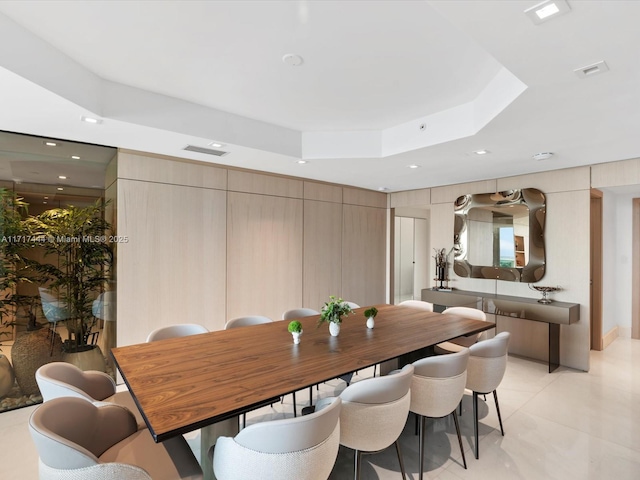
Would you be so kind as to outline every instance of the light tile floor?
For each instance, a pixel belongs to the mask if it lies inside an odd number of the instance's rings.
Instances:
[[[591,352],[591,370],[588,374],[562,367],[549,375],[545,364],[510,356],[505,377],[498,391],[505,432],[504,438],[500,434],[492,396],[480,405],[480,460],[475,460],[472,449],[473,431],[470,395],[464,395],[461,425],[468,470],[462,467],[453,423],[445,419],[428,421],[425,478],[451,480],[468,478],[498,480],[504,479],[619,480],[640,478],[640,341],[620,338],[602,352]],[[37,455],[28,433],[27,420],[34,406],[0,414],[0,479],[37,479]],[[363,457],[362,480],[398,480],[400,476],[395,449],[391,448],[384,452]],[[402,449],[409,480],[418,480],[417,436],[413,435],[414,421],[411,415],[401,439]],[[291,395],[284,402],[248,414],[248,423],[292,416]],[[331,479],[340,480],[352,478],[353,452],[341,448]],[[339,394],[346,384],[338,379],[320,386],[320,396]],[[199,435],[193,432],[186,437],[199,457]],[[353,381],[363,380],[370,371],[362,371]],[[298,401],[309,399],[306,391],[298,393]]]

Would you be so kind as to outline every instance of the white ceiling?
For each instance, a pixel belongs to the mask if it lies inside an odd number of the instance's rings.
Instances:
[[[637,131],[640,126],[640,28],[640,1],[569,1],[571,12],[535,26],[523,12],[537,1],[215,1],[189,2],[167,1],[6,1],[0,2],[0,43],[13,47],[0,49],[0,129],[147,151],[374,189],[404,190],[640,157]],[[204,147],[218,140],[230,154],[220,158],[182,151],[188,143]],[[572,70],[604,59],[611,71],[580,80]],[[296,68],[281,62],[284,54],[302,55],[304,63]],[[101,117],[103,124],[91,126],[80,121],[82,115]],[[550,160],[534,161],[530,156],[541,151],[555,152]],[[488,149],[492,153],[479,157],[474,150]]]

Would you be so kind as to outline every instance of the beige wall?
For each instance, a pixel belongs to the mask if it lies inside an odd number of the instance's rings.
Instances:
[[[174,323],[200,323],[212,330],[222,329],[225,321],[236,316],[259,314],[278,320],[284,310],[301,307],[319,309],[331,294],[365,305],[385,302],[387,194],[219,167],[120,150],[115,168],[117,180],[112,190],[117,197],[117,235],[129,237],[129,242],[118,245],[117,276],[118,280],[117,345],[125,345],[142,342],[153,328]]]
[[[453,247],[453,202],[460,194],[485,193],[517,188],[537,188],[547,195],[547,216],[545,232],[547,267],[545,276],[539,283],[543,285],[561,286],[563,290],[553,295],[555,300],[581,304],[581,320],[576,324],[561,327],[561,364],[581,370],[589,370],[589,211],[590,167],[583,167],[564,170],[431,188],[424,192],[414,190],[410,197],[405,193],[391,194],[390,204],[401,208],[405,199],[418,198],[430,198],[431,222],[431,244],[433,248],[444,248],[448,251]],[[508,330],[513,334],[509,352],[546,361],[548,353],[547,324],[541,323],[498,317],[498,330]],[[484,279],[460,278],[450,268],[451,286],[457,289],[534,298],[538,298],[539,294],[530,290],[527,284]],[[430,278],[433,278],[433,265],[430,265]]]
[[[561,364],[585,371],[589,366],[589,187],[640,184],[640,159],[599,165],[389,194],[200,164],[121,150],[117,163],[112,164],[110,175],[117,179],[106,194],[116,197],[118,234],[130,236],[129,243],[118,245],[118,345],[142,342],[151,329],[171,323],[199,322],[211,329],[221,329],[227,319],[237,315],[262,314],[278,319],[283,310],[301,306],[318,309],[331,293],[363,305],[385,302],[389,279],[388,208],[417,207],[430,209],[430,243],[433,248],[452,248],[453,200],[463,193],[483,193],[514,188],[538,188],[548,196],[546,232],[547,271],[540,284],[562,286],[554,299],[581,304],[581,321],[561,329]],[[512,352],[544,360],[547,354],[546,324],[498,318],[499,328],[513,332]],[[459,278],[451,271],[453,288],[536,298],[538,294],[523,284],[493,280]],[[433,261],[429,262],[429,278],[433,278]]]

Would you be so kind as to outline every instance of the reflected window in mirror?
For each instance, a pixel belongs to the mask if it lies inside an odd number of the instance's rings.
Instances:
[[[464,195],[457,199],[454,206],[455,219],[454,226],[454,272],[461,277],[486,278],[514,281],[534,282],[540,280],[544,274],[545,266],[544,235],[545,195],[537,189],[523,189],[486,194]]]

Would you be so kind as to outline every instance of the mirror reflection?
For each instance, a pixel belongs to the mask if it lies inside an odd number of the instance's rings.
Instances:
[[[544,226],[545,200],[544,194],[535,189],[521,189],[487,194],[465,195],[458,198],[455,203],[454,249],[455,253],[454,270],[458,276],[532,282],[542,279],[545,261],[543,232]]]

